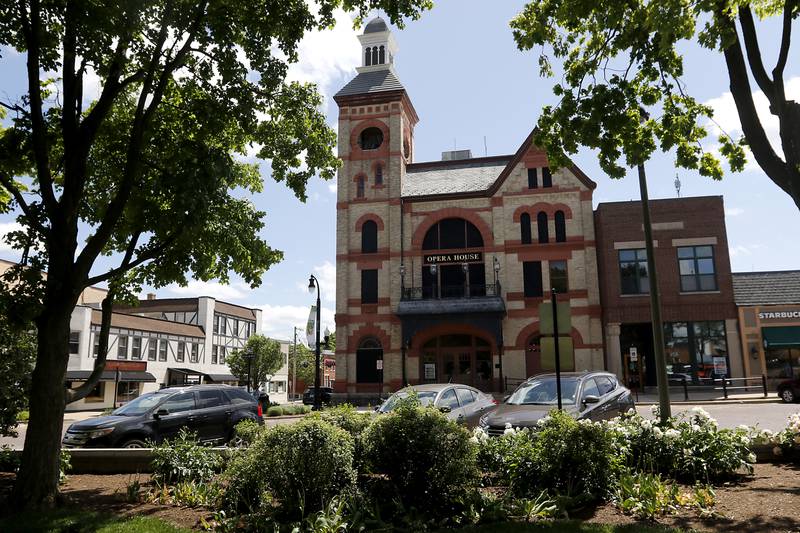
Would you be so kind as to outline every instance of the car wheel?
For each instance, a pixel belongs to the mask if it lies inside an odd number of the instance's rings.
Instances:
[[[146,448],[147,446],[145,442],[141,440],[137,439],[133,439],[126,441],[122,444],[121,448]]]
[[[779,394],[782,400],[786,403],[792,403],[796,401],[796,396],[791,388],[787,388],[780,391]]]

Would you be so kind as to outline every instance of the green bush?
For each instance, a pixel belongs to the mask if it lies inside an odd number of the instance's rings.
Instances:
[[[283,416],[284,415],[284,411],[283,407],[279,406],[268,407],[266,414],[267,417]]]
[[[23,410],[18,413],[17,414],[17,422],[23,423],[27,423],[29,420],[29,411],[27,410]]]
[[[380,416],[367,427],[362,436],[367,463],[374,473],[386,475],[395,488],[405,508],[414,508],[424,513],[436,513],[442,517],[452,516],[458,506],[459,501],[476,485],[479,475],[476,463],[477,446],[470,440],[471,435],[467,430],[447,418],[434,407],[421,408],[418,402],[401,402],[393,412]]]
[[[198,444],[196,434],[182,427],[176,438],[166,441],[153,447],[152,478],[158,484],[172,484],[185,481],[209,481],[219,469],[222,463],[220,456],[211,449]]]
[[[522,430],[525,436],[517,437],[510,452],[508,471],[511,489],[517,496],[534,497],[545,491],[578,501],[606,498],[614,487],[619,468],[619,463],[612,436],[603,425],[584,421],[577,421],[565,412],[554,410],[533,430]]]
[[[261,432],[248,449],[242,451],[230,461],[224,475],[226,487],[223,499],[225,507],[231,510],[255,512],[261,510],[269,500],[268,494],[275,498],[285,511],[290,513],[302,509],[307,513],[320,510],[326,501],[355,487],[356,475],[353,466],[353,439],[348,433],[324,421],[309,419],[294,424],[276,426]]]
[[[249,446],[255,440],[259,433],[263,430],[263,426],[251,419],[245,419],[236,424],[234,431],[234,440],[237,445],[242,446]]]
[[[755,458],[750,449],[752,442],[750,429],[745,427],[733,429],[720,429],[715,421],[702,408],[696,407],[687,415],[683,414],[669,419],[664,423],[648,420],[635,413],[629,413],[607,425],[627,466],[635,470],[659,474],[675,479],[693,482],[716,482],[731,478],[741,471],[751,471]]]
[[[358,473],[364,473],[364,452],[363,435],[364,431],[373,420],[369,413],[358,412],[354,406],[347,404],[343,404],[322,411],[314,414],[313,417],[322,420],[342,429],[347,432],[353,437],[354,443],[354,465]]]

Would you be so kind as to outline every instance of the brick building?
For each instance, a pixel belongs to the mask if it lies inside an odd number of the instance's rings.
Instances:
[[[538,306],[554,286],[572,309],[572,330],[565,332],[567,347],[563,366],[579,370],[604,368],[592,202],[593,182],[575,166],[550,173],[546,154],[532,146],[530,135],[513,155],[472,158],[468,151],[443,153],[443,161],[414,163],[414,128],[419,120],[410,99],[393,66],[397,46],[386,24],[379,18],[368,23],[361,37],[363,63],[355,77],[333,97],[339,106],[338,146],[343,165],[339,173],[337,211],[336,392],[351,398],[373,397],[378,390],[394,391],[404,383],[456,381],[487,390],[501,390],[504,377],[521,379],[549,367],[539,356]]]
[[[722,198],[717,196],[651,200],[650,207],[664,323],[668,372],[675,377],[685,376],[695,383],[727,373],[731,377],[743,376],[745,371],[739,338]],[[649,294],[649,279],[646,261],[641,202],[600,203],[595,214],[595,220],[607,367],[622,377],[632,347],[644,363],[643,376],[645,385],[656,385]]]

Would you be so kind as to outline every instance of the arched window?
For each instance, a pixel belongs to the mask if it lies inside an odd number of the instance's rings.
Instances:
[[[380,46],[379,49],[379,64],[384,64],[385,62],[385,51],[384,46]]]
[[[377,164],[375,170],[375,185],[382,185],[383,183],[383,171],[382,164]]]
[[[359,137],[359,145],[362,150],[372,150],[377,149],[383,144],[383,132],[377,127],[364,128]]]
[[[480,232],[475,225],[465,219],[457,218],[448,218],[440,221],[435,224],[427,231],[423,241],[423,250],[452,249],[472,248],[483,247],[484,243]]]
[[[560,210],[555,212],[555,236],[556,242],[566,242],[566,234],[565,215],[563,211]]]
[[[372,64],[377,66],[378,62],[378,48],[373,46],[372,51]]]
[[[369,336],[361,341],[356,352],[356,383],[380,383],[380,378],[377,361],[383,359],[383,353],[382,346],[379,340]]]
[[[538,239],[539,243],[548,243],[549,241],[548,221],[546,212],[538,212],[537,219]]]
[[[364,198],[365,194],[365,181],[363,176],[359,176],[357,179],[357,189],[356,194],[357,198]]]
[[[369,66],[372,64],[371,59],[371,50],[368,46],[365,51],[365,66]]]
[[[531,225],[531,221],[529,213],[522,213],[520,217],[520,221],[521,241],[522,244],[531,244],[532,240]]]
[[[361,249],[362,253],[377,253],[377,233],[378,229],[375,221],[370,220],[365,222],[364,222],[361,229],[362,239]]]
[[[440,261],[432,260],[428,263],[423,264],[422,275],[422,298],[458,298],[470,296],[484,296],[486,292],[485,265],[482,253],[464,254],[464,259]],[[423,250],[458,250],[483,248],[484,244],[483,239],[477,227],[469,221],[459,218],[448,218],[439,221],[427,231],[422,244]]]

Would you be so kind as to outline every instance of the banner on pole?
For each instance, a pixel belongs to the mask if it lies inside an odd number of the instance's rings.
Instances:
[[[309,349],[314,349],[316,342],[316,305],[312,305],[310,309],[309,317],[307,322],[306,331],[306,337]]]
[[[552,301],[548,300],[539,304],[539,309],[540,335],[553,335],[554,329],[553,318]],[[572,328],[571,317],[571,308],[569,302],[557,302],[557,315],[559,335],[569,334]]]
[[[573,338],[564,336],[558,338],[559,345],[560,367],[562,372],[571,371],[575,368],[574,359],[574,355]],[[553,337],[541,337],[540,342],[541,357],[540,362],[542,370],[555,371],[555,342]]]

